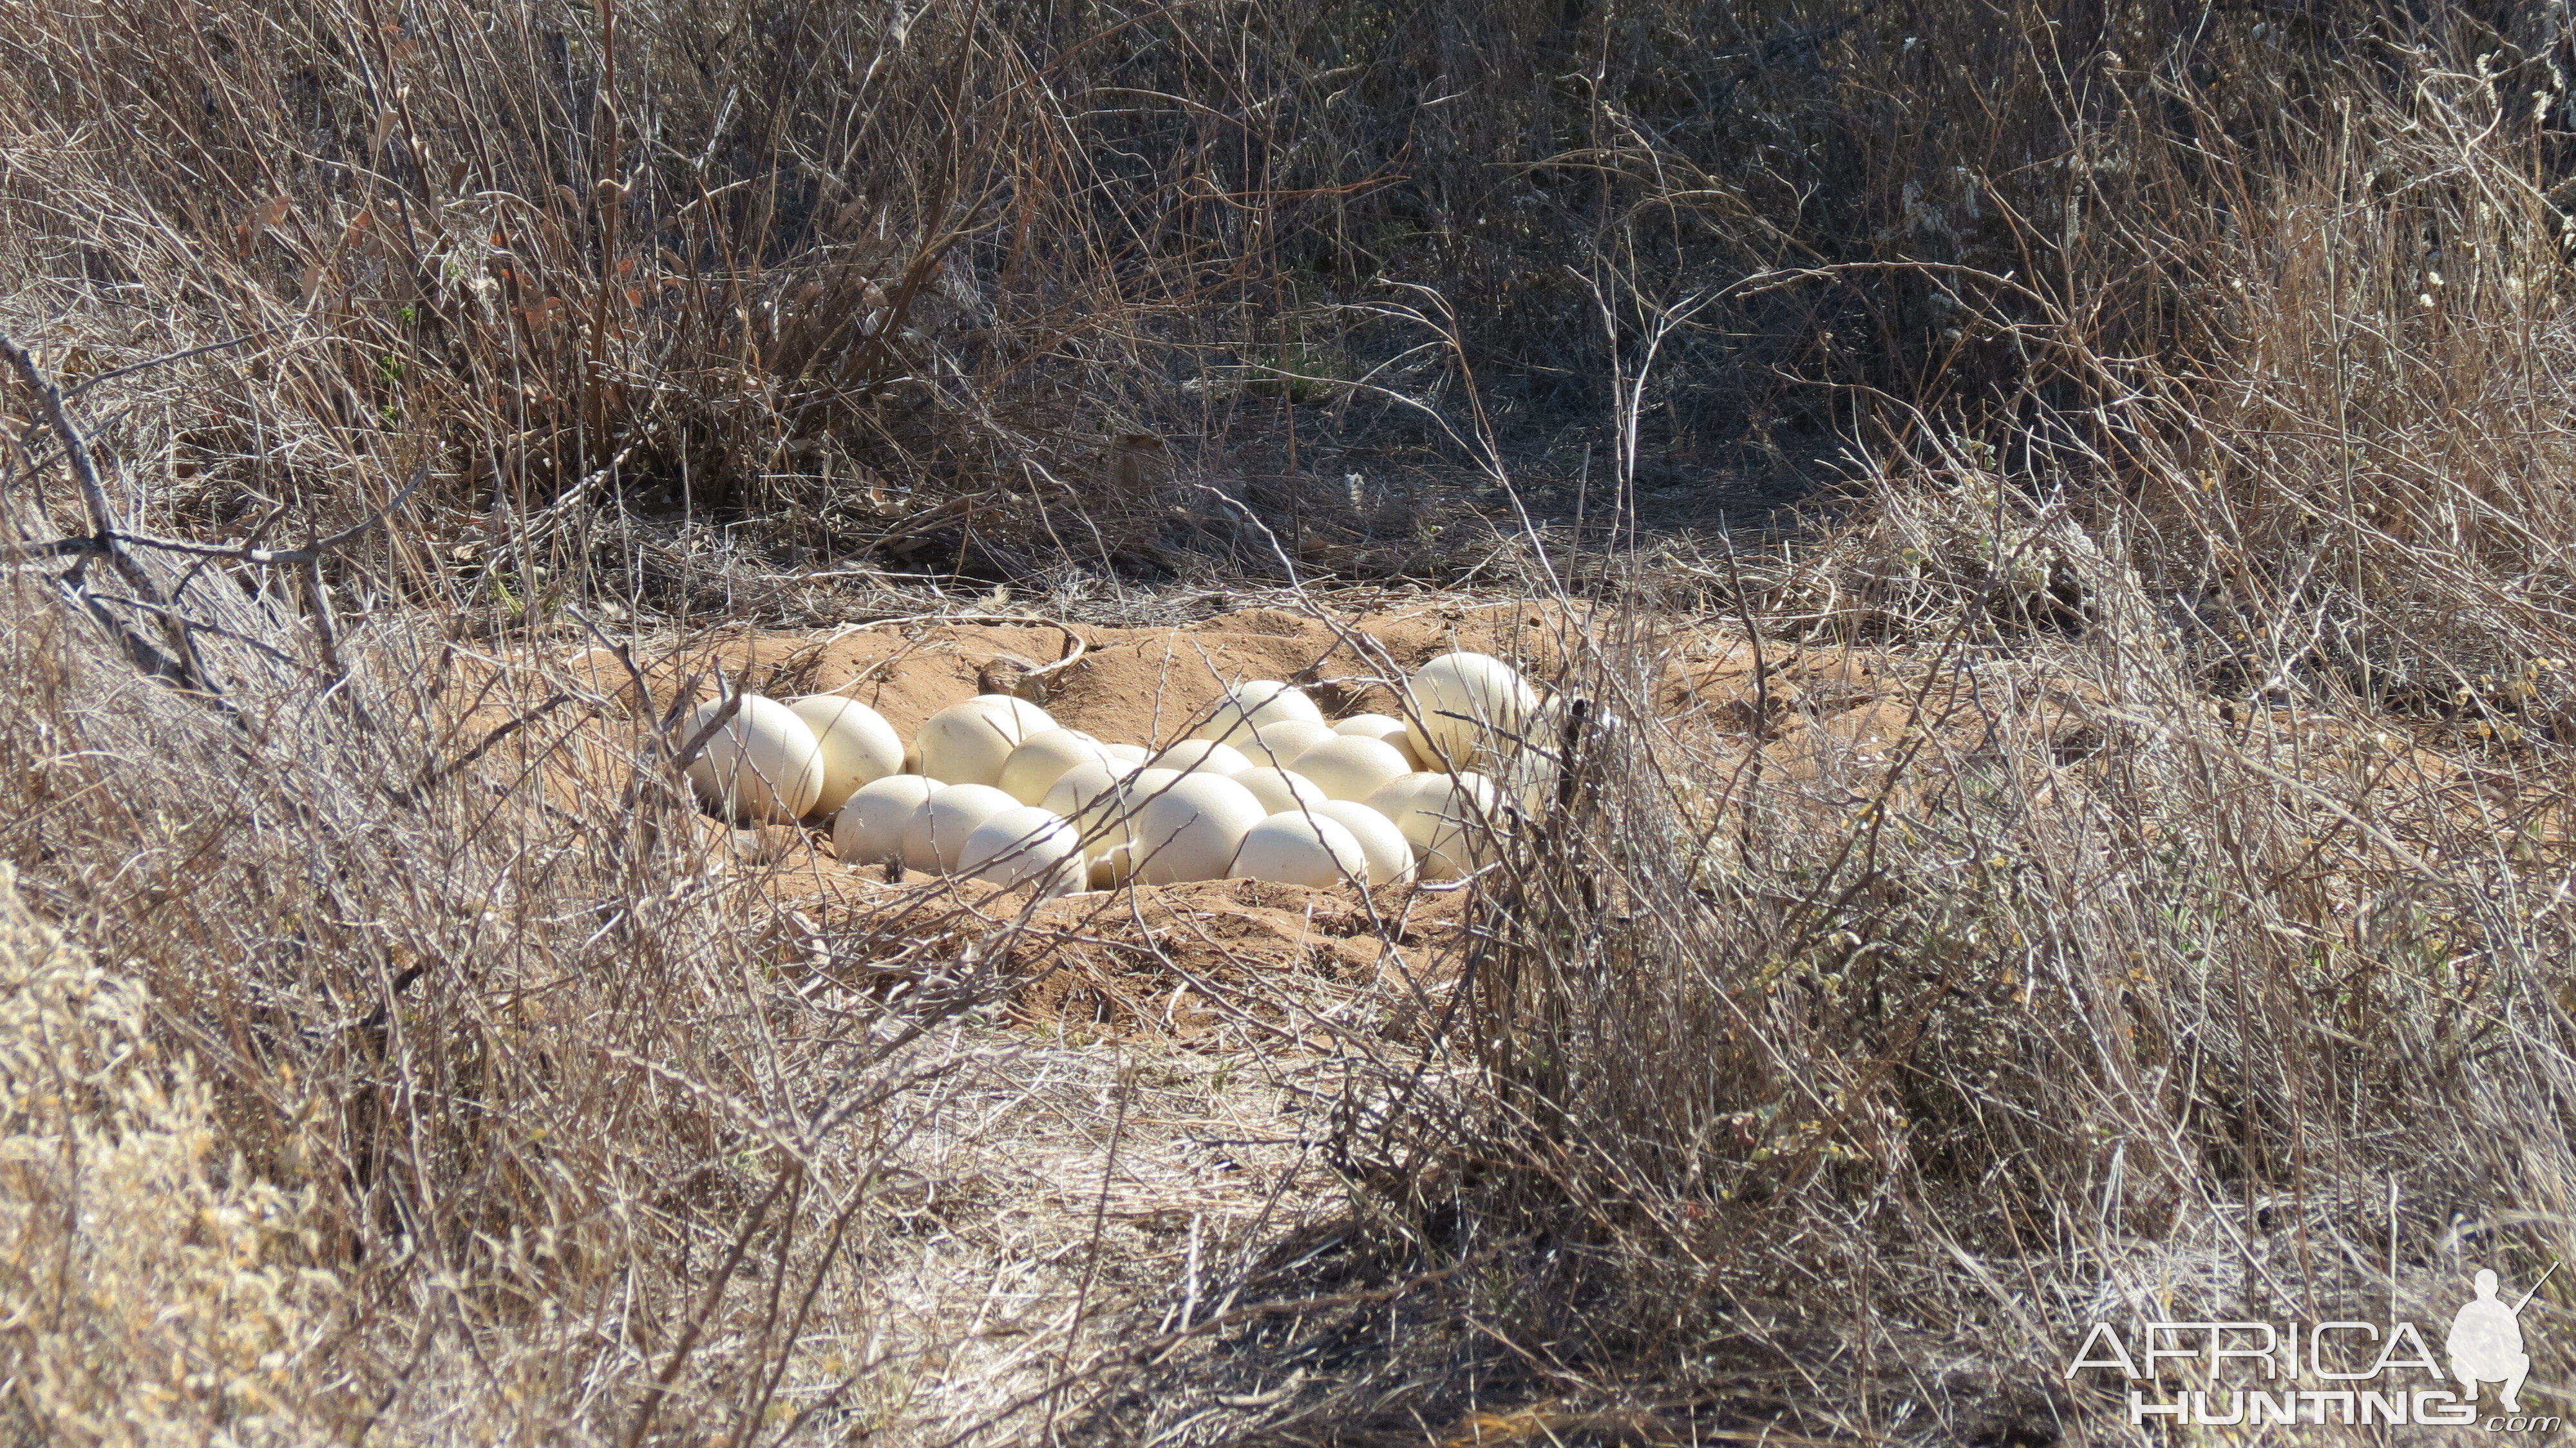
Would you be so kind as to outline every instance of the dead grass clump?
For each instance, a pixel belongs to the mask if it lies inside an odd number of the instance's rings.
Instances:
[[[167,1050],[152,1030],[149,991],[136,977],[102,966],[25,910],[6,867],[0,867],[0,1174],[0,1338],[7,1341],[10,1389],[0,1408],[12,1441],[94,1444],[225,1440],[249,1444],[303,1442],[356,1407],[328,1346],[354,1308],[342,1281],[320,1261],[315,1195],[308,1186],[290,1193],[250,1171],[222,1126],[215,1094],[186,1053]]]
[[[1088,30],[950,5],[900,15],[784,3],[428,4],[391,18],[286,3],[196,10],[26,2],[0,7],[0,144],[4,328],[41,348],[47,370],[120,400],[123,450],[155,461],[151,523],[211,530],[323,526],[353,511],[374,468],[432,460],[431,526],[397,547],[405,591],[505,620],[599,589],[676,613],[709,603],[639,563],[638,553],[740,550],[769,572],[869,550],[889,570],[1015,578],[1039,572],[1071,549],[1089,565],[1150,564],[1175,519],[1118,461],[1172,429],[1135,386],[1167,357],[1173,316],[1223,293],[1240,269],[1232,220],[1202,240],[1189,231],[1262,182],[1227,146],[1188,148],[1178,169],[1134,155],[1236,84],[1222,65],[1191,63],[1138,88],[1124,20]],[[1151,90],[1190,94],[1141,114],[1132,101]]]
[[[16,1411],[38,1426],[118,1400],[145,1411],[166,1375],[173,1420],[232,1426],[267,1411],[279,1434],[359,1433],[372,1421],[434,1436],[550,1436],[588,1442],[695,1442],[911,1409],[879,1388],[922,1344],[867,1263],[877,1189],[917,1131],[975,1137],[942,1113],[1000,1068],[978,1012],[998,1001],[1014,923],[938,912],[824,935],[782,901],[791,864],[751,869],[698,820],[653,730],[566,674],[488,656],[388,616],[350,621],[337,682],[317,670],[314,640],[250,616],[200,639],[204,686],[183,690],[140,677],[107,631],[30,586],[6,597],[0,671],[17,705],[0,725],[0,777],[11,795],[0,844],[31,904],[74,940],[109,943],[118,966],[68,995],[67,956],[31,956],[1,1001],[59,1036],[10,1069],[23,1153],[6,1184],[20,1266],[10,1282]],[[909,959],[899,1013],[866,961]]]
[[[1976,273],[1992,302],[1978,323],[2033,364],[2018,393],[1885,412],[1885,440],[1863,450],[1849,511],[1795,558],[1750,561],[1747,604],[1803,637],[1941,638],[1972,617],[1999,640],[2107,627],[2189,659],[2199,685],[2216,693],[2320,708],[2346,696],[2400,718],[2442,722],[2501,752],[2569,738],[2572,700],[2557,662],[2576,646],[2576,602],[2559,561],[2576,541],[2576,502],[2565,485],[2576,447],[2564,420],[2571,292],[2547,117],[2561,82],[2491,54],[2471,57],[2431,38],[2331,72],[2340,101],[2321,119],[2290,108],[2272,122],[2231,121],[2201,89],[2176,86],[2172,102],[2223,145],[2156,148],[2145,120],[2106,121],[2100,141],[2128,158],[2085,176],[2092,252],[2157,257],[2153,295],[2124,310],[2053,284]]]
[[[2401,770],[2386,748],[2339,749],[2333,720],[2221,717],[2174,653],[2130,648],[2105,629],[2018,661],[1952,647],[1923,669],[1855,653],[1842,675],[1882,679],[1880,705],[1818,717],[1793,741],[1712,700],[1697,714],[1664,703],[1675,644],[1651,625],[1605,625],[1568,682],[1621,727],[1585,733],[1565,803],[1511,824],[1519,849],[1478,884],[1458,1014],[1427,1055],[1375,1053],[1339,1137],[1369,1228],[1343,1267],[1397,1303],[1273,1333],[1268,1360],[1341,1362],[1297,1404],[1364,1432],[1418,1419],[1520,1442],[1516,1404],[1546,1421],[1637,1415],[1650,1442],[1724,1429],[1947,1442],[2114,1435],[2113,1417],[2065,1367],[2087,1323],[2288,1317],[2328,1310],[2440,1319],[2477,1265],[2527,1284],[2572,1247],[2557,1210],[2576,1163],[2550,1129],[2576,1099],[2563,966],[2573,941],[2546,901],[2567,869],[2565,780],[2534,767],[2458,791],[2459,770]],[[2519,819],[2553,843],[2515,846]]]

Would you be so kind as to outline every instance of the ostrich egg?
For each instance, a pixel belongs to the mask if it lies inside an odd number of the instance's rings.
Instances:
[[[764,696],[742,695],[736,714],[712,737],[687,769],[687,777],[705,806],[723,817],[790,824],[812,809],[822,789],[825,771],[822,749],[811,728],[787,706]],[[678,741],[684,744],[724,707],[724,700],[714,700],[693,712],[679,730]]]

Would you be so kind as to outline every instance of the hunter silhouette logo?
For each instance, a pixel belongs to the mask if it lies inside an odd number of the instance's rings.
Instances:
[[[2511,1308],[2498,1299],[2498,1275],[2490,1269],[2477,1272],[2473,1282],[2475,1297],[2456,1312],[2445,1346],[2452,1371],[2467,1402],[2476,1402],[2479,1383],[2501,1384],[2501,1405],[2509,1414],[2521,1411],[2518,1396],[2532,1362],[2523,1345],[2518,1315],[2556,1269],[2556,1264]]]
[[[2525,1416],[2520,1397],[2533,1363],[2522,1332],[2521,1314],[2558,1268],[2554,1263],[2530,1289],[2511,1301],[2500,1295],[2498,1273],[2480,1269],[2471,1280],[2473,1295],[2454,1312],[2439,1358],[2415,1323],[2348,1320],[2148,1322],[2135,1342],[2109,1323],[2094,1322],[2066,1373],[2109,1370],[2126,1380],[2127,1417],[2134,1427],[2162,1419],[2177,1425],[2385,1425],[2464,1426],[2481,1423],[2479,1388],[2491,1384],[2499,1411],[2482,1418],[2490,1432],[2551,1433],[2564,1426],[2560,1416]]]

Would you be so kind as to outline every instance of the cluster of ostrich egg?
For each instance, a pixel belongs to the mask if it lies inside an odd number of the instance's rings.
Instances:
[[[687,769],[707,808],[733,818],[777,822],[829,818],[836,858],[854,866],[898,861],[910,869],[1062,891],[1237,877],[1313,886],[1455,880],[1481,865],[1504,794],[1529,788],[1547,707],[1516,669],[1486,654],[1455,652],[1434,659],[1403,682],[1407,718],[1367,713],[1330,722],[1299,688],[1266,679],[1231,686],[1192,734],[1154,750],[1061,727],[1040,707],[1010,695],[984,694],[929,717],[910,748],[875,709],[831,694],[781,701],[747,694]],[[682,734],[693,737],[724,705],[704,705]]]

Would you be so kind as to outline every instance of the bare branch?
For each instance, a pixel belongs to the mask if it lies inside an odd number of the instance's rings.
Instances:
[[[206,558],[225,559],[260,565],[312,565],[381,526],[415,494],[428,478],[430,464],[424,460],[394,497],[368,518],[342,531],[295,549],[264,549],[245,543],[208,544],[122,532],[112,535],[118,543]]]
[[[558,690],[532,709],[516,716],[490,730],[479,743],[452,762],[433,766],[424,771],[413,787],[413,794],[431,787],[470,767],[496,746],[523,728],[539,721],[563,705],[574,701],[577,695]]]
[[[707,746],[739,713],[744,695],[738,689],[727,691],[720,707],[704,721],[673,757],[673,767],[683,770],[693,763]],[[719,687],[723,683],[719,675]]]
[[[81,491],[95,540],[106,543],[114,536],[114,518],[85,439],[68,417],[64,393],[41,372],[33,356],[7,336],[0,333],[0,360],[8,363],[34,395],[45,419],[63,444],[75,481]],[[112,545],[101,551],[114,552]]]
[[[89,591],[82,580],[75,574],[55,578],[53,582],[56,590],[70,607],[89,616],[116,640],[135,667],[154,677],[175,678],[183,672],[181,664],[129,627],[108,609],[105,601]]]
[[[94,539],[83,535],[40,543],[0,542],[0,548],[16,556],[17,561],[30,561],[48,558],[88,556],[102,554],[109,551]]]
[[[154,607],[169,654],[152,667],[155,674],[208,693],[220,692],[203,666],[186,623],[170,610],[156,583],[117,537],[111,510],[86,441],[68,413],[62,391],[42,373],[32,355],[5,335],[0,335],[0,360],[8,363],[35,397],[46,420],[62,442],[92,528],[92,539],[138,596]],[[90,597],[84,609],[95,617],[102,615],[104,604]],[[75,588],[85,561],[76,562],[66,583]],[[140,661],[129,640],[128,651]]]
[[[426,481],[430,465],[424,461],[393,499],[367,519],[340,532],[295,549],[265,549],[246,542],[209,544],[114,530],[108,532],[104,543],[97,537],[72,537],[39,544],[9,544],[15,551],[33,557],[115,554],[122,547],[140,547],[195,557],[276,566],[299,565],[310,567],[386,522]]]
[[[154,368],[237,346],[249,341],[257,334],[245,333],[226,340],[177,351],[92,376],[64,391],[64,401],[76,399],[91,388]]]

